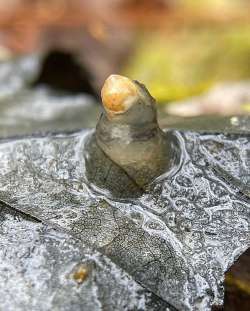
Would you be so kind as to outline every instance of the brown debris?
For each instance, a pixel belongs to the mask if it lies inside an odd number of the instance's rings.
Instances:
[[[250,248],[244,254],[240,256],[236,263],[232,266],[226,274],[225,287],[226,291],[225,292],[225,310],[230,311],[235,311],[239,310],[244,311],[249,311],[250,295]]]
[[[80,285],[81,284],[86,280],[89,274],[89,267],[88,269],[87,265],[81,264],[80,265],[76,267],[72,274],[72,277],[76,283]]]

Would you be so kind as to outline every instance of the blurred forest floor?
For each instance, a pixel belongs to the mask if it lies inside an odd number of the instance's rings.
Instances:
[[[105,78],[112,73],[120,73],[141,81],[146,84],[152,94],[158,102],[164,104],[202,94],[218,83],[250,80],[250,2],[245,0],[205,0],[201,1],[187,0],[158,0],[154,1],[146,0],[94,0],[90,1],[78,0],[52,0],[48,1],[42,0],[31,1],[27,0],[0,0],[0,60],[13,55],[35,52],[65,51],[71,54],[84,69],[90,83],[98,94]],[[216,106],[212,110],[200,108],[199,114],[211,113],[230,114],[250,114],[250,102],[246,101],[240,101],[232,110],[231,105],[228,101],[219,112]],[[192,103],[185,109],[184,114],[192,116]],[[179,111],[173,111],[178,115]]]

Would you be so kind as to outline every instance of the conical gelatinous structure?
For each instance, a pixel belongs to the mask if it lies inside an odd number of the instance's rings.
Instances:
[[[173,137],[168,137],[159,127],[157,120],[157,115],[155,101],[144,86],[138,82],[119,75],[111,75],[105,82],[101,93],[104,111],[97,125],[95,136],[96,143],[103,153],[103,155],[109,158],[112,163],[120,168],[132,181],[139,188],[143,191],[146,185],[165,172],[171,167],[175,158],[175,145]],[[91,166],[96,165],[92,162]]]

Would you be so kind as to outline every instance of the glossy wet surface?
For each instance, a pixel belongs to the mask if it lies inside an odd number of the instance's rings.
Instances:
[[[180,157],[173,167],[145,189],[141,189],[121,168],[113,163],[94,143],[91,148],[92,154],[89,162],[87,146],[93,131],[84,130],[70,134],[64,132],[94,126],[101,109],[89,95],[60,94],[42,86],[30,88],[38,74],[40,63],[38,55],[0,64],[0,138],[0,201],[8,203],[8,208],[1,202],[0,223],[0,306],[7,310],[27,310],[28,305],[40,310],[81,310],[101,310],[109,306],[109,310],[169,310],[168,302],[180,310],[210,310],[212,304],[222,304],[224,273],[250,245],[249,216],[250,153],[249,118],[233,116],[228,118],[204,117],[182,119],[159,113],[159,122],[162,128],[184,130],[170,132],[177,138],[180,148]],[[21,211],[33,216],[28,218]],[[50,134],[58,130],[62,134]],[[90,167],[91,177],[87,174]]]
[[[163,176],[148,188],[147,192],[135,199],[117,199],[90,184],[85,175],[84,150],[86,140],[91,134],[88,130],[69,135],[54,135],[6,141],[2,141],[0,148],[1,163],[0,172],[0,200],[39,219],[44,222],[65,230],[100,251],[128,273],[143,286],[161,297],[179,310],[210,310],[211,304],[221,304],[223,300],[223,287],[224,273],[238,256],[250,245],[249,226],[249,159],[250,141],[248,135],[224,135],[198,134],[194,132],[175,132],[182,147],[182,156],[178,169],[168,176]],[[117,180],[117,190],[122,192],[127,190],[127,180],[123,180],[121,170],[118,175],[113,163],[104,159],[97,178],[105,178],[108,184],[110,178]]]
[[[34,219],[12,209],[1,203],[0,208],[0,299],[1,309],[7,311],[20,310],[104,310],[108,305],[109,310],[151,310],[170,310],[165,302],[140,286],[126,273],[104,256],[90,248],[77,239],[66,233],[61,232]]]

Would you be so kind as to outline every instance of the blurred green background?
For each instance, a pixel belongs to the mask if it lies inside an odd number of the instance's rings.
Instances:
[[[91,1],[77,0],[60,0],[42,1],[14,0],[8,1],[0,0],[0,60],[13,55],[18,55],[36,51],[42,51],[47,52],[54,49],[67,51],[76,57],[89,74],[87,78],[98,94],[105,78],[112,73],[120,73],[139,80],[145,84],[159,103],[166,104],[185,99],[205,93],[218,84],[224,83],[247,82],[250,76],[250,3],[246,0],[135,0],[95,0]],[[225,100],[222,104],[223,108],[217,109],[214,103],[204,105],[191,103],[182,110],[165,108],[167,112],[183,115],[216,114],[250,114],[250,97],[247,91],[242,90],[233,104]]]

